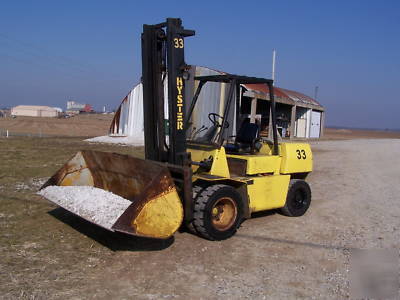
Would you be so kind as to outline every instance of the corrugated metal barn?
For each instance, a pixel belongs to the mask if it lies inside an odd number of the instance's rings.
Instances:
[[[278,87],[274,87],[274,93],[276,101],[277,120],[278,129],[282,137],[295,138],[320,138],[323,134],[325,114],[324,108],[314,99],[301,93],[294,91]],[[263,85],[243,85],[246,89],[242,102],[242,107],[251,117],[259,120],[262,129],[268,126],[269,118],[269,92],[267,87]]]
[[[275,93],[278,131],[283,138],[319,138],[323,135],[324,109],[316,100],[301,93],[281,88],[275,86]],[[250,84],[241,86],[240,113],[236,114],[236,107],[229,112],[228,123],[233,124],[226,133],[226,138],[236,132],[236,128],[244,119],[249,118],[251,122],[259,124],[262,136],[269,136],[270,114],[269,92],[265,85]],[[143,107],[142,84],[138,84],[123,100],[115,115],[110,128],[110,135],[131,136],[143,142]],[[208,112],[218,112],[222,115],[223,104],[229,88],[228,84],[209,82],[203,88],[198,100],[193,116],[192,128],[211,125],[208,116]],[[185,84],[186,99],[191,99],[199,83],[194,80],[194,76],[216,75],[225,73],[204,67],[192,66],[189,79]],[[168,119],[168,106],[165,104],[165,118]],[[163,93],[167,95],[166,84]],[[241,120],[236,120],[237,114]]]

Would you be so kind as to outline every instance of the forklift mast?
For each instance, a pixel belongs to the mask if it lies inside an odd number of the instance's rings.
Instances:
[[[184,60],[184,38],[195,35],[194,30],[187,30],[183,28],[181,19],[172,18],[168,18],[166,22],[154,25],[144,25],[142,36],[142,73],[143,95],[144,121],[145,158],[160,162],[165,162],[174,165],[184,166],[190,160],[186,150],[185,103],[185,95],[184,88],[188,73],[189,66],[187,66]],[[164,102],[168,100],[168,123],[165,123],[164,116]],[[166,78],[167,82],[168,92],[167,99],[164,99],[164,86],[163,82]],[[169,140],[168,144],[166,137],[168,131]]]
[[[190,154],[187,150],[186,140],[185,111],[185,81],[188,77],[189,66],[184,62],[184,38],[195,35],[194,30],[187,30],[183,28],[181,19],[167,18],[166,22],[154,25],[143,25],[142,42],[142,73],[143,95],[144,126],[145,158],[151,160],[163,163],[167,166],[183,201],[185,222],[190,222],[193,218],[192,172]],[[168,101],[168,124],[164,119],[164,102]],[[164,98],[164,80],[167,80],[168,96]],[[167,143],[167,131],[169,139]]]

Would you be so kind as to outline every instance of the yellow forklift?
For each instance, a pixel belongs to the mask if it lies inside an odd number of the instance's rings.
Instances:
[[[283,214],[289,216],[302,216],[310,206],[311,190],[305,179],[312,170],[312,153],[309,144],[279,142],[277,132],[273,81],[268,79],[227,74],[191,78],[190,68],[184,61],[184,38],[194,35],[194,31],[184,29],[180,19],[168,18],[164,23],[143,26],[142,41],[142,70],[145,146],[145,160],[126,155],[96,151],[80,151],[43,185],[40,192],[44,197],[89,221],[109,230],[139,236],[165,239],[173,235],[182,225],[191,228],[199,235],[210,240],[223,240],[234,235],[241,223],[255,212],[277,209]],[[261,138],[259,125],[246,120],[240,122],[240,86],[246,84],[265,84],[269,90],[272,130],[272,140]],[[210,83],[225,84],[228,88],[227,98],[222,100],[217,111],[207,111],[208,122],[196,130],[193,125],[193,117],[204,112],[199,110],[200,95],[205,86]],[[107,217],[103,207],[113,210],[113,203],[100,207],[100,198],[84,196],[82,190],[67,199],[56,195],[66,188],[91,186],[91,191],[118,195],[127,205],[112,217]],[[184,83],[191,79],[196,81],[197,88],[191,101],[187,104],[188,93]],[[164,119],[164,101],[168,102],[168,123]],[[168,88],[168,93],[164,96],[164,83]],[[237,128],[236,132],[232,132],[232,128]]]

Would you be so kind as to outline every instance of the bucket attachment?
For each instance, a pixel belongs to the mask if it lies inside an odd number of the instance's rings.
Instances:
[[[84,150],[79,152],[42,186],[39,193],[50,201],[95,224],[112,231],[118,231],[137,236],[163,239],[172,236],[182,223],[183,217],[183,207],[168,168],[149,160],[145,160],[115,153]]]

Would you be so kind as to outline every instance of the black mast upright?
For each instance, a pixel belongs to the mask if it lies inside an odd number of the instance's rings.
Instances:
[[[188,67],[184,60],[184,38],[190,36],[194,35],[194,31],[190,30],[186,30],[183,28],[181,19],[167,18],[167,59],[168,81],[169,119],[169,136],[170,140],[169,159],[169,163],[181,165],[184,164],[186,152],[186,140],[185,115],[186,109],[185,96],[185,92],[184,88],[188,73]]]
[[[142,73],[143,95],[144,127],[145,153],[145,158],[157,161],[163,161],[167,156],[165,145],[164,112],[164,92],[162,78],[163,73],[165,70],[163,54],[163,49],[165,41],[165,33],[162,28],[163,24],[155,25],[143,25],[142,42]]]
[[[145,158],[157,161],[168,162],[172,164],[183,165],[186,159],[186,130],[184,121],[185,117],[185,95],[184,88],[188,67],[184,60],[184,38],[196,34],[191,30],[184,30],[181,19],[168,18],[166,22],[160,24],[143,26],[142,43],[142,71],[143,93],[144,121],[145,145]],[[167,71],[168,87],[168,91],[169,131],[169,145],[166,147],[166,132],[164,122],[164,102],[163,77]]]

